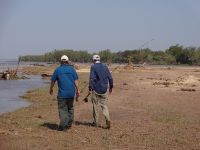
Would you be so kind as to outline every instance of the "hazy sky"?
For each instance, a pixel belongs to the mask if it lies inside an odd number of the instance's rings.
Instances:
[[[191,46],[200,47],[200,0],[0,0],[0,59],[5,58],[16,58],[21,55],[34,54],[42,54],[57,49],[62,49],[87,50],[91,52],[98,51],[105,49],[110,49],[113,51],[117,51],[129,49],[145,48],[147,47],[154,50],[164,50],[175,44],[179,44],[185,47]]]

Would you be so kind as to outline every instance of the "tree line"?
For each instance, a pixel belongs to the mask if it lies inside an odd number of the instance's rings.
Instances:
[[[95,54],[99,54],[101,58],[101,61],[105,63],[127,63],[131,61],[131,62],[135,64],[139,64],[143,63],[165,65],[178,64],[199,65],[200,65],[200,47],[196,48],[197,47],[184,47],[180,45],[176,45],[170,46],[167,50],[154,51],[148,48],[132,50],[126,50],[117,52],[113,52],[109,49],[102,50]],[[75,62],[86,63],[91,62],[91,58],[94,53],[89,53],[88,51],[84,51],[80,50],[78,51],[71,49],[65,49],[61,50],[54,50],[50,52],[46,53],[42,55],[29,55],[21,56],[19,57],[20,61],[44,62],[50,62],[52,63],[59,62],[62,55],[66,55],[69,57],[70,61]]]

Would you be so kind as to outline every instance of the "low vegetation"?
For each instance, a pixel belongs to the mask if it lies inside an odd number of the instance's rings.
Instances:
[[[162,50],[156,51],[146,48],[145,49],[127,50],[117,52],[113,52],[109,49],[103,50],[97,53],[101,56],[101,60],[106,63],[110,64],[111,63],[126,63],[131,61],[132,63],[137,64],[147,63],[150,64],[163,64],[167,65],[176,64],[200,65],[200,48],[190,47],[185,47],[178,45],[174,45],[165,50]],[[51,63],[58,62],[60,61],[60,57],[64,54],[68,55],[71,61],[84,63],[91,62],[91,58],[93,54],[86,51],[79,50],[79,51],[72,50],[66,49],[62,49],[64,50],[55,50],[51,52],[46,53],[43,55],[32,55],[20,56],[21,61],[51,62]]]

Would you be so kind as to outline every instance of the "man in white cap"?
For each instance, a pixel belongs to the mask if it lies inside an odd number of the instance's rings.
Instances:
[[[109,129],[110,129],[111,124],[110,119],[109,112],[107,104],[108,98],[107,94],[108,84],[109,82],[109,93],[113,92],[112,91],[113,85],[113,79],[108,67],[100,62],[100,56],[98,55],[94,55],[92,59],[93,61],[93,65],[91,65],[90,72],[89,88],[89,92],[92,93],[93,112],[93,117],[94,121],[93,124],[94,126],[98,126],[98,110],[99,106],[101,106],[103,114],[106,120],[106,128]]]
[[[68,63],[69,61],[68,57],[65,55],[64,54],[61,58],[61,65],[57,68],[55,70],[51,78],[51,83],[50,87],[49,92],[52,96],[53,92],[53,88],[55,84],[56,80],[57,81],[58,87],[58,95],[57,93],[58,107],[60,120],[60,124],[58,130],[60,131],[64,131],[70,128],[71,128],[73,122],[74,116],[74,108],[73,103],[74,105],[74,98],[76,93],[76,96],[79,96],[78,85],[78,76],[75,69]]]

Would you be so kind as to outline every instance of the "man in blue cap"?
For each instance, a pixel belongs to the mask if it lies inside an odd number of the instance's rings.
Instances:
[[[57,97],[58,103],[58,107],[60,120],[60,124],[58,129],[59,131],[63,131],[68,129],[71,128],[73,122],[74,116],[74,106],[73,106],[75,94],[77,95],[75,96],[79,96],[78,85],[78,76],[75,69],[74,70],[73,66],[69,65],[69,60],[67,56],[65,55],[64,54],[61,58],[61,65],[57,68],[55,70],[51,78],[51,83],[50,87],[49,92],[52,96],[53,92],[53,88],[55,84],[56,80],[57,81],[58,87],[58,93]]]

